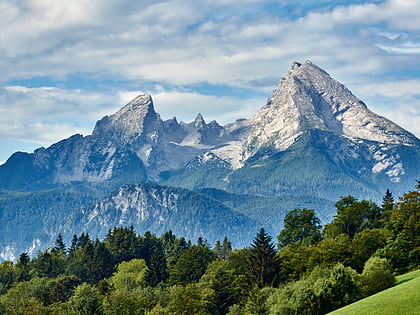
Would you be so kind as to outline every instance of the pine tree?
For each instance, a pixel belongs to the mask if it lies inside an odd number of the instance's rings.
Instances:
[[[63,240],[62,234],[60,233],[57,238],[55,242],[53,250],[57,252],[64,253],[65,253],[66,249],[66,247]]]
[[[280,268],[276,250],[271,238],[262,227],[254,239],[250,251],[247,261],[248,274],[252,281],[259,289],[268,286],[274,286],[278,283],[279,277],[279,272]]]
[[[156,247],[152,255],[146,272],[145,279],[146,283],[150,286],[155,287],[160,283],[166,280],[169,276],[167,270],[166,263],[166,259],[162,247]]]
[[[83,231],[82,233],[78,239],[77,240],[77,248],[80,249],[84,248],[85,246],[91,242],[88,232],[86,235]]]
[[[29,281],[31,278],[30,271],[30,267],[29,262],[30,264],[30,259],[29,255],[25,252],[20,255],[17,263],[16,266],[17,267],[19,271],[18,280],[19,282],[24,281]]]
[[[383,215],[383,220],[384,222],[388,222],[391,216],[392,212],[394,208],[395,203],[392,194],[388,188],[383,198],[383,202],[381,206],[382,207]]]
[[[225,236],[223,240],[222,247],[222,255],[223,259],[227,259],[231,253],[232,251],[232,247],[231,243],[226,236]]]
[[[69,247],[68,252],[70,256],[74,256],[76,252],[76,251],[78,248],[78,238],[76,234],[74,234],[71,242],[71,246]]]
[[[214,251],[215,255],[216,254],[219,259],[223,259],[223,254],[221,244],[219,240],[217,240],[215,244]]]

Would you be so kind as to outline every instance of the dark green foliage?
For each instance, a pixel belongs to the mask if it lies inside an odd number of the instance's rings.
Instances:
[[[214,253],[206,246],[202,247],[196,246],[198,245],[194,245],[182,253],[174,265],[169,269],[170,276],[169,283],[183,285],[194,282],[198,281],[205,272],[208,264],[216,258]]]
[[[199,287],[210,289],[212,292],[210,299],[211,311],[212,314],[226,314],[231,306],[239,302],[242,297],[242,293],[239,280],[237,275],[235,275],[235,271],[231,268],[228,262],[223,260],[217,260],[210,263],[205,273],[200,280]]]
[[[63,240],[62,234],[60,233],[57,238],[54,245],[53,250],[57,252],[60,252],[64,254],[66,250],[66,247]]]
[[[88,264],[92,266],[92,269],[88,271],[90,274],[90,281],[87,282],[96,283],[103,279],[110,277],[114,270],[113,265],[114,267],[113,258],[111,253],[103,242],[96,240],[93,246],[93,255],[92,260]]]
[[[227,237],[225,236],[223,240],[221,251],[222,251],[222,259],[227,259],[231,253],[232,251],[232,247],[231,243]]]
[[[279,272],[280,268],[279,261],[271,236],[268,235],[262,227],[257,234],[250,249],[248,258],[246,262],[247,273],[252,281],[258,288],[262,288],[266,286],[274,286],[278,284],[279,278]]]
[[[352,245],[353,257],[350,266],[359,272],[363,270],[364,265],[366,261],[380,249],[386,245],[387,239],[387,231],[384,229],[366,229],[361,232],[357,233],[352,241]]]
[[[19,283],[21,281],[28,281],[31,279],[30,270],[30,258],[28,254],[26,253],[22,253],[19,257],[16,267],[17,268],[19,272],[18,279]]]
[[[346,234],[352,238],[356,233],[368,228],[378,228],[382,226],[382,210],[374,203],[366,200],[358,201],[352,196],[342,197],[336,204],[337,214],[332,222],[325,227],[324,234],[327,236],[333,237],[343,233]]]
[[[48,277],[52,278],[56,277],[64,272],[65,268],[65,257],[59,252],[51,251],[47,250],[43,252],[38,252],[37,256],[33,262],[34,271],[38,277]]]
[[[314,209],[303,209],[294,209],[287,213],[284,220],[284,228],[281,232],[278,237],[279,246],[282,247],[288,244],[293,243],[298,243],[304,245],[312,245],[316,243],[321,239],[321,235],[320,231],[321,229],[320,220],[316,217]]]
[[[198,238],[196,246],[182,238],[177,238],[170,230],[159,237],[149,232],[139,235],[132,228],[116,227],[110,230],[104,240],[91,240],[89,234],[74,235],[67,250],[60,233],[52,248],[38,253],[32,260],[27,253],[21,254],[16,264],[10,262],[0,263],[0,314],[142,314],[146,313],[159,314],[324,314],[360,298],[391,286],[394,280],[393,267],[399,272],[418,267],[419,255],[419,191],[415,190],[406,194],[393,207],[391,216],[382,215],[385,205],[379,211],[372,202],[358,201],[353,197],[344,197],[337,202],[337,216],[328,226],[320,241],[319,224],[313,210],[295,209],[286,216],[284,232],[279,234],[280,250],[278,254],[269,233],[261,228],[250,247],[232,250],[228,237],[216,243],[214,250],[210,249],[204,237]]]
[[[86,245],[90,244],[91,241],[88,233],[85,234],[83,231],[82,234],[77,238],[76,249],[84,249]]]
[[[50,294],[50,299],[52,303],[63,302],[67,301],[74,293],[74,289],[82,283],[81,279],[73,275],[68,276],[61,276],[56,279],[50,289],[49,296]]]
[[[333,238],[327,238],[322,240],[318,244],[314,249],[311,256],[308,258],[312,264],[312,268],[318,265],[325,267],[331,267],[339,263],[341,263],[346,266],[350,266],[351,261],[353,256],[352,241],[350,237],[346,234],[341,234]]]
[[[420,264],[418,259],[420,248],[420,188],[406,193],[395,206],[389,221],[385,224],[391,235],[385,247],[378,252],[380,256],[389,259],[394,269],[398,272],[403,272],[411,268],[418,268]]]
[[[186,241],[184,237],[178,238],[173,234],[171,230],[169,230],[169,231],[162,235],[161,240],[165,255],[168,265],[169,266],[173,265],[179,257],[184,251],[190,247],[190,243]]]
[[[123,261],[127,261],[132,259],[137,258],[136,252],[138,243],[138,238],[132,226],[130,228],[126,228],[120,227],[121,228],[114,227],[114,229],[109,231],[104,240],[107,247],[111,253],[115,258],[114,264],[117,264]]]
[[[150,258],[150,262],[149,262],[145,277],[145,282],[146,280],[147,285],[154,287],[163,282],[169,277],[166,260],[162,247],[155,247],[153,253]]]
[[[226,260],[229,256],[232,251],[232,247],[230,242],[226,236],[225,236],[223,240],[223,241],[222,245],[219,240],[217,242],[216,240],[214,251],[218,258],[224,260]]]
[[[383,198],[383,201],[381,207],[382,207],[384,223],[385,222],[389,221],[390,218],[395,205],[394,199],[389,189],[387,189],[385,194]]]

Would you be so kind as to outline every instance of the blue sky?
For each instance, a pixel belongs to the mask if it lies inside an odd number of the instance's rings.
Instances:
[[[278,0],[269,1],[259,0],[202,0],[147,1],[129,0],[78,0],[66,1],[44,0],[2,0],[0,4],[0,23],[2,31],[0,39],[0,162],[5,160],[15,151],[31,152],[37,147],[50,145],[75,133],[90,134],[96,121],[105,115],[113,113],[141,92],[152,94],[157,112],[165,119],[175,116],[180,120],[190,121],[200,112],[208,122],[214,119],[223,124],[239,118],[249,118],[260,108],[294,61],[310,60],[328,72],[334,78],[347,86],[375,112],[392,120],[420,137],[420,129],[420,4],[419,0],[355,1],[310,0],[306,1]]]

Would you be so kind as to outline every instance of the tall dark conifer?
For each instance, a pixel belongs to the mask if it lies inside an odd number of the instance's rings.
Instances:
[[[151,256],[149,265],[148,265],[145,277],[146,282],[149,286],[156,287],[160,283],[166,280],[169,275],[167,269],[167,265],[165,255],[162,247],[155,247],[152,255]]]
[[[254,239],[250,251],[247,261],[248,274],[252,281],[259,289],[268,286],[276,286],[278,283],[280,275],[279,274],[280,269],[279,262],[275,246],[272,242],[272,237],[267,234],[262,227]]]
[[[231,243],[227,237],[226,235],[223,240],[222,247],[222,251],[223,259],[227,259],[229,255],[230,255],[232,251],[232,247]]]
[[[61,233],[60,233],[57,238],[55,242],[53,250],[57,252],[65,253],[66,249],[65,242],[64,244],[63,238]]]
[[[394,208],[395,203],[392,194],[388,188],[383,198],[383,202],[381,206],[382,208],[383,214],[383,218],[384,222],[388,222],[391,216],[392,212]]]

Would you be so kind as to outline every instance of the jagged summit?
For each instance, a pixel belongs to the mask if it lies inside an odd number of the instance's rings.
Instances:
[[[200,113],[191,123],[179,122],[174,118],[163,121],[156,112],[150,94],[141,94],[116,112],[98,121],[92,134],[87,136],[75,135],[33,153],[15,153],[0,167],[1,209],[0,223],[5,229],[0,242],[0,256],[43,250],[63,231],[70,237],[82,231],[91,233],[106,232],[110,227],[136,223],[136,230],[160,233],[169,228],[194,237],[211,233],[218,239],[228,232],[227,228],[237,229],[238,239],[242,240],[251,226],[234,213],[240,212],[277,232],[284,213],[293,208],[309,207],[318,211],[324,219],[333,215],[335,201],[341,196],[351,194],[359,199],[380,200],[387,188],[397,196],[411,188],[420,177],[420,140],[390,121],[373,113],[344,86],[331,78],[329,74],[307,60],[303,63],[294,62],[266,103],[251,119],[242,119],[223,126],[214,121],[207,123]],[[196,190],[199,194],[173,188],[168,186],[176,186]],[[216,200],[232,207],[232,211],[216,204]],[[157,185],[138,184],[153,182]]]
[[[303,133],[314,128],[328,131],[354,139],[361,139],[391,144],[415,145],[416,137],[394,123],[370,111],[362,101],[352,94],[350,90],[335,80],[326,72],[309,61],[302,64],[297,62],[293,63],[285,77],[282,78],[277,89],[273,91],[266,104],[253,118],[254,126],[245,144],[244,158],[254,155],[261,147],[272,146],[279,150],[285,150]]]
[[[206,126],[206,123],[202,115],[200,114],[202,113],[198,113],[194,121],[194,123],[195,127],[200,128],[204,128],[202,127]]]
[[[200,156],[214,156],[234,170],[244,167],[249,159],[257,155],[260,151],[273,153],[287,150],[302,136],[315,129],[350,141],[346,146],[366,140],[373,144],[369,159],[373,161],[372,171],[376,173],[388,170],[387,175],[397,178],[404,172],[397,154],[391,156],[384,151],[387,145],[417,146],[420,142],[415,136],[388,120],[371,112],[366,106],[343,85],[331,78],[329,74],[311,62],[307,61],[303,63],[294,62],[264,105],[251,119],[240,120],[222,127],[215,120],[207,124],[202,115],[198,113],[193,122],[179,122],[175,117],[164,122],[155,111],[152,98],[148,93],[140,94],[112,115],[104,117],[98,121],[91,136],[83,137],[72,137],[43,150],[38,150],[35,155],[28,155],[28,161],[38,169],[48,169],[49,174],[44,181],[62,184],[74,181],[99,181],[114,178],[116,170],[123,170],[126,161],[130,160],[143,165],[146,178],[159,181],[160,173],[185,167],[191,161]],[[4,169],[12,168],[12,163],[7,163],[0,167]],[[375,149],[374,146],[383,146],[384,149]],[[44,180],[41,175],[40,182]]]
[[[160,116],[155,112],[152,97],[147,93],[139,95],[111,116],[106,116],[99,121],[97,123],[93,132],[93,135],[108,134],[114,134],[121,138],[129,139],[136,136],[143,135],[158,126],[155,126],[161,122]]]

